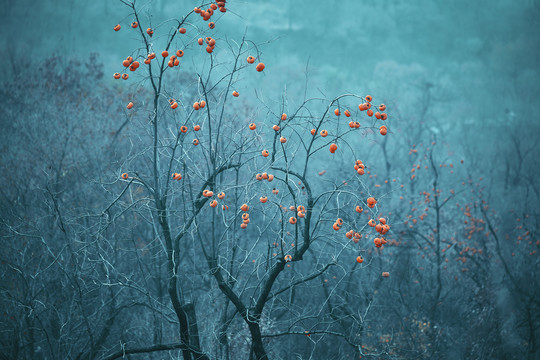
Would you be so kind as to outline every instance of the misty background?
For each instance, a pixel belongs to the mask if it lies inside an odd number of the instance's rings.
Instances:
[[[540,343],[539,261],[538,256],[540,220],[540,121],[538,101],[540,94],[540,0],[459,0],[309,1],[305,0],[245,1],[229,0],[226,15],[217,17],[216,26],[226,36],[218,42],[215,53],[225,54],[226,41],[238,42],[244,35],[257,44],[266,68],[257,78],[242,75],[237,87],[247,113],[262,103],[279,108],[282,98],[290,109],[300,104],[305,96],[333,98],[343,93],[369,94],[388,107],[390,133],[384,140],[377,138],[358,145],[375,177],[365,181],[378,188],[384,179],[397,178],[404,186],[406,205],[399,205],[397,191],[392,199],[395,240],[421,241],[441,230],[430,223],[415,234],[409,222],[425,198],[435,182],[458,199],[441,211],[446,241],[464,238],[477,242],[472,256],[467,243],[454,246],[456,259],[435,264],[456,271],[438,283],[448,298],[437,316],[427,310],[432,304],[425,293],[435,291],[435,270],[424,277],[408,269],[427,269],[435,260],[423,246],[388,250],[397,256],[383,260],[381,268],[392,266],[392,288],[381,287],[379,265],[358,288],[375,295],[367,300],[358,294],[359,313],[369,307],[380,321],[369,324],[371,335],[362,334],[363,349],[348,349],[353,338],[315,342],[317,336],[267,341],[271,358],[292,358],[287,349],[298,347],[299,358],[338,359],[365,354],[365,358],[538,359]],[[141,47],[139,37],[128,35],[133,19],[125,5],[115,0],[84,0],[12,1],[0,0],[0,79],[2,97],[0,115],[5,134],[1,135],[2,242],[18,241],[27,220],[31,230],[50,227],[50,239],[63,239],[57,228],[57,200],[76,225],[83,216],[78,206],[102,210],[118,192],[111,179],[125,163],[120,150],[107,142],[123,130],[123,136],[137,138],[131,124],[144,125],[143,116],[126,116],[125,104],[138,90],[120,90],[112,75],[122,70],[121,61]],[[85,358],[105,358],[120,350],[117,340],[139,345],[151,337],[154,345],[174,342],[166,336],[176,330],[175,318],[165,325],[155,309],[132,320],[103,316],[94,321],[104,328],[95,349],[89,350],[83,325],[73,325],[73,333],[82,332],[72,345],[47,352],[43,333],[27,335],[36,325],[28,320],[24,296],[16,301],[7,279],[23,282],[10,272],[16,267],[21,274],[31,261],[8,267],[21,250],[16,246],[2,253],[2,303],[9,304],[2,320],[1,346],[12,354],[1,358],[53,358],[60,353]],[[168,19],[178,18],[200,4],[191,0],[136,1],[142,22],[157,30],[169,28]],[[250,336],[237,317],[231,321],[226,353],[234,359],[251,356],[246,340]],[[138,220],[126,220],[126,225],[115,230],[111,237],[129,235],[135,247],[144,253],[147,239],[155,235]],[[155,285],[148,285],[169,311],[163,263],[149,262],[158,275]],[[440,164],[441,172],[412,180],[411,173],[432,154]],[[314,173],[326,170],[341,181],[343,165],[325,156],[313,163]],[[46,314],[39,326],[52,329],[46,338],[64,339],[56,315]],[[29,293],[54,297],[60,283],[53,275]],[[107,290],[91,290],[86,314],[107,303]],[[404,334],[394,353],[373,340],[389,343],[399,323]],[[345,315],[351,300],[337,290],[340,300],[331,314]],[[64,144],[77,142],[76,150],[66,156],[61,146],[66,128],[71,134]],[[143,277],[150,272],[135,270],[120,260],[117,268]],[[186,56],[181,69],[197,69],[197,59]],[[109,314],[124,306],[122,295],[110,295],[117,300]],[[156,52],[164,46],[164,36],[152,38]],[[144,331],[146,324],[156,327],[163,326],[149,337]],[[212,324],[201,323],[201,334],[212,334]],[[280,317],[265,329],[269,333],[285,320]],[[213,284],[199,268],[192,273]],[[200,296],[198,285],[193,285],[189,296]],[[81,278],[95,278],[81,266]],[[204,313],[198,317],[213,319],[219,315]],[[176,85],[193,84],[188,76]],[[117,23],[123,25],[119,34],[112,30]],[[322,298],[313,297],[310,301],[320,305]],[[128,147],[130,140],[122,139],[118,142]],[[76,180],[62,178],[77,174]],[[343,294],[355,293],[347,287]],[[471,193],[477,200],[465,199]]]

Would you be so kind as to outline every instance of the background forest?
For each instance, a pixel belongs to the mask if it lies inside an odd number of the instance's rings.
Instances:
[[[203,2],[160,0],[41,1],[1,1],[0,115],[0,359],[468,359],[536,359],[540,357],[540,273],[538,251],[540,244],[540,121],[536,99],[540,96],[540,0],[305,1],[301,0]]]

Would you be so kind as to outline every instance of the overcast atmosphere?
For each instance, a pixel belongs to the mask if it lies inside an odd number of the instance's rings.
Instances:
[[[540,123],[538,104],[540,93],[540,0],[307,1],[303,0],[250,1],[88,0],[1,1],[0,6],[0,152],[0,359],[227,359],[538,359],[540,355],[540,180]]]

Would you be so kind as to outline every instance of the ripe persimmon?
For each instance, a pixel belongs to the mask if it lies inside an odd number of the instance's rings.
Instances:
[[[244,203],[240,208],[242,211],[247,212],[249,210],[249,206],[248,205]]]
[[[366,95],[365,99],[367,102],[371,102],[372,100],[372,96],[370,95]]]
[[[187,126],[181,126],[180,130],[182,133],[186,133],[188,130]]]
[[[269,155],[269,151],[265,149],[265,150],[262,151],[263,158],[264,157],[268,157]]]
[[[356,260],[358,263],[362,263],[364,261],[362,257],[363,256],[358,256],[356,259]]]
[[[332,154],[335,153],[335,152],[337,149],[338,148],[336,144],[331,144],[329,150]]]
[[[215,23],[214,22],[210,22],[208,25],[208,26],[210,29],[214,29],[215,27]]]
[[[320,133],[320,134],[322,137],[326,137],[328,135],[328,131],[326,130],[322,130]]]
[[[239,94],[236,90],[235,91],[234,90],[232,94],[234,97],[238,97],[239,95]]]
[[[225,197],[225,193],[224,192],[220,192],[220,194],[219,192],[217,196],[219,200],[223,199]]]
[[[129,176],[128,173],[124,173],[121,175],[122,179],[128,179]]]
[[[146,31],[149,36],[152,37],[152,36],[154,32],[151,28],[148,28]]]
[[[359,206],[355,206],[357,207],[355,209],[357,213],[361,213],[363,212],[363,208]]]
[[[370,196],[367,200],[367,203],[368,207],[373,208],[377,202],[375,198],[371,197]]]
[[[114,73],[113,78],[116,79],[120,79],[121,75],[120,73]]]
[[[277,131],[276,132],[280,130],[280,127],[277,125],[273,125],[273,130]]]
[[[198,144],[199,146],[199,140],[198,139],[194,139],[193,141],[193,145],[197,146]]]
[[[284,137],[280,137],[280,142],[282,143],[286,143],[287,141],[288,140]]]
[[[198,110],[200,109],[200,105],[199,102],[195,102],[193,105],[194,110]]]
[[[283,113],[281,116],[281,120],[284,121],[287,119],[287,114]]]
[[[266,196],[262,196],[261,198],[260,196],[260,202],[262,203],[266,203],[268,199]]]
[[[172,179],[174,180],[178,180],[177,181],[182,179],[182,175],[179,173],[173,173],[172,175]]]
[[[383,136],[387,134],[387,127],[383,125],[384,126],[381,126],[379,130],[381,135],[383,135]]]
[[[337,108],[334,110],[334,114],[337,116],[341,115],[340,114],[340,112],[339,108]]]
[[[185,34],[187,30],[185,28],[181,27],[180,29],[179,27],[179,33],[184,34]]]
[[[200,108],[204,108],[206,105],[206,101],[204,100],[202,100],[199,102]]]
[[[199,38],[198,40],[198,44],[201,45],[203,45],[204,41],[202,38]]]
[[[249,129],[251,130],[255,130],[256,128],[256,124],[254,123],[250,123],[249,125]]]
[[[218,205],[217,200],[214,199],[210,204],[211,207],[214,208]]]
[[[122,73],[122,78],[123,80],[127,80],[129,77],[130,76],[126,73],[124,73],[123,75]]]
[[[386,109],[386,105],[384,104],[380,104],[378,108],[379,108],[380,111],[384,111]]]
[[[127,105],[127,109],[129,109],[133,108],[134,105],[133,102],[129,102]]]
[[[175,101],[173,103],[172,102],[170,106],[172,109],[176,109],[178,107],[178,103]]]
[[[262,72],[265,68],[265,64],[261,62],[256,66],[256,70],[259,72]]]
[[[122,28],[121,27],[118,23],[117,25],[115,25],[113,29],[115,30],[113,31],[118,31]]]
[[[200,129],[200,125],[195,125],[194,127],[194,131],[199,131]]]
[[[344,111],[344,113],[346,117],[350,117],[351,115],[350,111],[348,109]]]
[[[248,56],[247,58],[247,62],[250,64],[253,64],[255,60],[256,59],[252,56]]]
[[[289,262],[292,261],[292,256],[290,254],[286,254],[284,258],[285,262]]]
[[[167,50],[165,50],[161,52],[162,56],[163,57],[167,57],[169,54]]]
[[[292,224],[296,224],[297,220],[295,217],[290,217],[289,221],[291,225]]]
[[[176,55],[179,57],[183,57],[184,53],[184,51],[179,49],[179,50],[176,51]]]

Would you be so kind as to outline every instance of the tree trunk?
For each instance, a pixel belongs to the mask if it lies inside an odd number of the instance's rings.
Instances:
[[[186,314],[188,319],[189,333],[189,342],[192,348],[199,350],[201,349],[200,344],[196,314],[195,307],[194,303],[189,303],[182,307]],[[194,355],[195,360],[201,360],[205,358],[203,354],[198,355]]]
[[[176,277],[171,277],[169,281],[169,286],[168,290],[171,301],[176,314],[179,321],[180,333],[180,339],[182,344],[185,344],[182,348],[182,352],[184,360],[192,360],[191,353],[188,348],[189,348],[189,333],[188,322],[186,314],[178,297],[177,290],[176,281]]]
[[[252,347],[251,349],[255,357],[255,360],[268,360],[268,357],[264,348],[262,340],[262,337],[258,320],[251,318],[248,324],[252,339]]]

